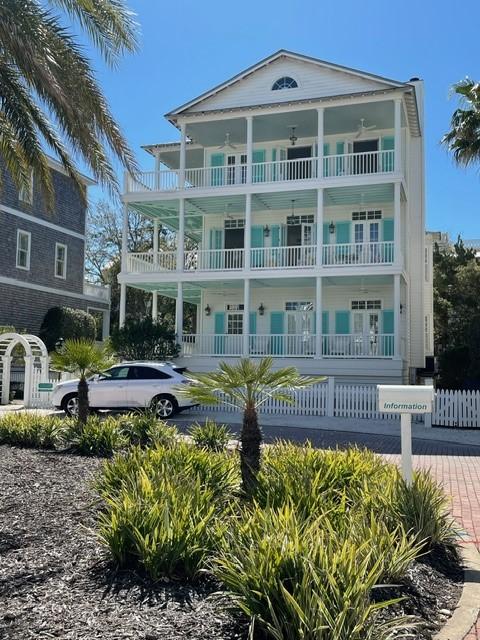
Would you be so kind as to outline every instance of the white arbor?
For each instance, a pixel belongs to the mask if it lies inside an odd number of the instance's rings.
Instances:
[[[28,334],[8,333],[4,333],[0,335],[0,404],[8,404],[10,393],[10,385],[12,354],[15,347],[19,345],[23,347],[24,353],[25,370],[24,387],[24,403],[25,407],[32,406],[35,392],[33,380],[49,381],[49,359],[46,347],[42,340],[36,336]]]

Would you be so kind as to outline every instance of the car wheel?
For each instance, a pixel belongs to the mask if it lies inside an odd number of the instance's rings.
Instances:
[[[66,415],[70,417],[78,417],[78,393],[73,393],[64,397],[62,401],[61,406]]]
[[[173,396],[164,395],[155,397],[152,402],[152,408],[157,416],[159,418],[164,419],[169,418],[175,414],[178,410],[178,404]]]

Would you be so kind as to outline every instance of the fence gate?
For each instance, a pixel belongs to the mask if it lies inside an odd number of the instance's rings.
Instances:
[[[0,381],[0,404],[8,404],[10,400],[10,387],[12,356],[14,348],[18,346],[22,347],[24,352],[25,371],[24,384],[24,406],[27,407],[35,406],[33,402],[36,381],[40,379],[48,382],[48,372],[49,366],[48,353],[45,345],[41,339],[36,336],[29,334],[8,333],[0,334],[0,359],[1,365],[0,370],[1,374]]]
[[[467,391],[437,390],[435,396],[434,411],[432,417],[432,424],[439,426],[462,427],[480,427],[480,391]]]

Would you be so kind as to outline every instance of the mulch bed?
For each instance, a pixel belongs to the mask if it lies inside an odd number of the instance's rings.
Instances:
[[[116,572],[109,567],[104,550],[95,538],[95,505],[90,482],[102,463],[98,459],[0,446],[0,637],[5,640],[19,640],[57,638],[68,640],[161,640],[187,638],[193,640],[246,640],[248,626],[219,611],[218,603],[208,597],[216,587],[205,583],[193,587],[167,580],[153,585],[131,572]],[[441,610],[452,611],[461,593],[461,571],[438,557],[434,566],[419,562],[414,564],[399,591],[408,597],[407,603],[398,606],[396,613],[420,614],[426,622],[412,637],[423,640],[430,639],[432,634],[449,617]]]

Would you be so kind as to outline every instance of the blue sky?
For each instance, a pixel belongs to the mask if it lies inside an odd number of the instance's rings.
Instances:
[[[456,103],[449,95],[449,85],[467,76],[480,80],[480,62],[478,54],[478,25],[480,21],[480,4],[474,0],[463,0],[462,4],[443,0],[404,0],[394,3],[378,0],[330,2],[307,0],[243,0],[239,2],[212,0],[177,0],[173,3],[154,0],[130,0],[129,5],[137,15],[141,30],[140,52],[123,59],[117,71],[106,69],[97,58],[94,62],[99,78],[113,111],[137,156],[141,167],[150,170],[154,164],[139,145],[178,139],[177,131],[162,117],[168,110],[185,102],[279,49],[283,48],[400,80],[417,76],[425,80],[426,104],[427,223],[429,229],[444,230],[455,236],[460,232],[464,238],[480,238],[479,198],[480,194],[480,173],[475,169],[464,170],[456,167],[438,141],[448,128],[450,117]],[[102,197],[97,189],[94,198]]]

